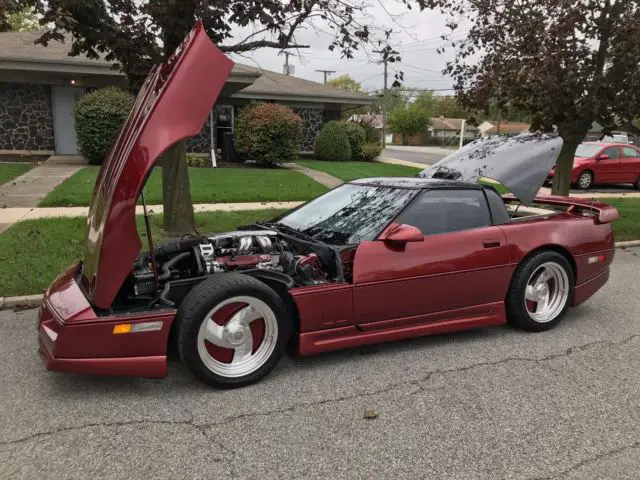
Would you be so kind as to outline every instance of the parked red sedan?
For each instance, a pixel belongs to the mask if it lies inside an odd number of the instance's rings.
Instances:
[[[614,144],[598,142],[583,142],[576,151],[571,180],[578,188],[586,190],[597,184],[632,184],[636,189],[640,189],[640,149],[630,144]],[[551,170],[548,179],[552,179],[555,171]]]
[[[453,153],[416,177],[362,179],[346,183],[280,217],[229,232],[195,237],[157,247],[148,235],[149,251],[142,252],[135,219],[136,203],[153,166],[164,150],[181,139],[199,133],[233,65],[210,41],[200,23],[168,63],[152,71],[99,173],[90,209],[84,259],[61,274],[46,291],[40,310],[38,328],[39,350],[48,369],[63,372],[160,377],[167,375],[167,346],[175,344],[182,361],[197,378],[210,385],[227,388],[246,385],[265,377],[290,344],[302,355],[413,337],[510,323],[525,330],[540,331],[558,325],[568,308],[586,301],[607,282],[615,250],[611,223],[619,215],[613,206],[565,197],[534,197],[561,150],[560,137],[537,135],[482,139]],[[478,181],[483,177],[499,180],[516,196],[504,198]]]

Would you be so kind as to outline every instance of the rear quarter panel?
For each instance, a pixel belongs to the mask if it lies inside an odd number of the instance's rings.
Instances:
[[[537,250],[544,247],[553,247],[562,249],[568,252],[573,259],[576,272],[576,284],[580,285],[609,268],[613,260],[615,250],[613,230],[610,224],[596,224],[593,218],[576,216],[568,213],[547,218],[531,219],[502,226],[509,246],[509,259],[511,265],[516,266],[528,255]],[[596,254],[603,255],[605,260],[590,264],[588,259]]]

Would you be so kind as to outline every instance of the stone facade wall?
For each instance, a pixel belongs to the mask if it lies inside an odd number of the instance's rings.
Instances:
[[[300,146],[300,151],[314,151],[315,138],[323,126],[327,118],[327,114],[323,108],[302,108],[292,107],[293,111],[300,116],[303,122],[303,128]],[[193,153],[208,153],[210,148],[210,140],[209,119],[207,119],[203,128],[198,135],[191,137],[187,140],[187,151]],[[236,119],[243,107],[237,106],[233,110]],[[337,120],[341,114],[337,112]],[[336,116],[329,114],[329,118]]]
[[[55,150],[51,90],[49,85],[10,83],[0,83],[0,150]]]
[[[300,144],[300,151],[313,151],[316,136],[322,128],[324,124],[325,110],[320,108],[293,108],[294,112],[300,116],[303,123],[302,134]]]

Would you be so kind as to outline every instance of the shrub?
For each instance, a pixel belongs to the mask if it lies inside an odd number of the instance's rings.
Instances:
[[[345,122],[345,130],[347,134],[351,150],[351,160],[355,161],[359,161],[363,160],[362,153],[362,149],[365,142],[365,134],[364,130],[358,123],[354,122]]]
[[[362,148],[362,161],[372,161],[379,156],[382,152],[382,146],[377,143],[365,143]]]
[[[351,149],[348,137],[344,123],[336,121],[331,121],[326,123],[318,134],[315,141],[315,157],[322,160],[347,161],[351,160]]]
[[[187,160],[187,163],[189,167],[204,167],[206,166],[207,158],[202,156],[197,155],[192,153],[188,153],[186,156]]]
[[[107,87],[89,93],[79,102],[75,105],[73,113],[78,141],[81,152],[88,159],[91,164],[101,164],[108,149],[133,106],[135,98],[131,93],[115,87]]]
[[[301,118],[288,107],[273,103],[252,104],[241,111],[236,121],[235,138],[235,148],[241,157],[255,160],[265,165],[271,165],[294,160],[298,154],[302,122]]]

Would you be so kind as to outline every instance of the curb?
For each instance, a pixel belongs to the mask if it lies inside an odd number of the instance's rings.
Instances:
[[[35,295],[8,297],[0,297],[0,311],[5,310],[19,310],[39,307],[40,304],[43,298],[43,294],[33,294]],[[618,248],[623,249],[631,247],[640,247],[640,240],[633,240],[631,241],[623,241],[615,243],[615,247]]]
[[[383,157],[379,156],[375,161],[379,163],[391,164],[398,165],[407,166],[417,168],[419,168],[423,170],[429,167],[430,165],[399,159],[391,157]]]

